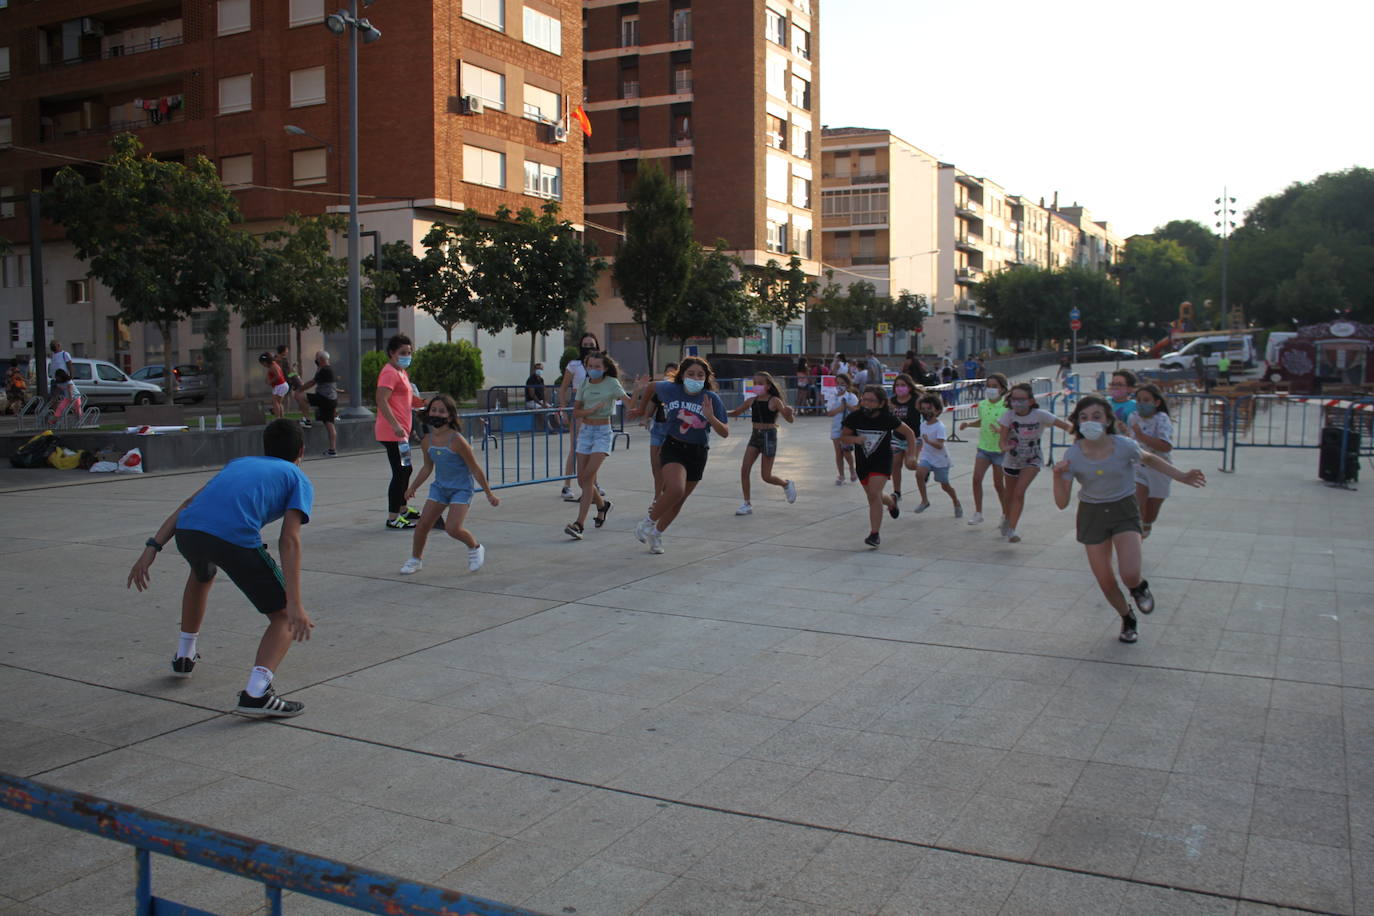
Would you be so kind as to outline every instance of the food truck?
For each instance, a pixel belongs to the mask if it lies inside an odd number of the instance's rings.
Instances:
[[[1288,382],[1290,392],[1298,394],[1319,393],[1325,388],[1353,389],[1374,387],[1374,325],[1344,320],[1338,320],[1303,327],[1279,348],[1276,363],[1268,368],[1268,380],[1275,382]]]

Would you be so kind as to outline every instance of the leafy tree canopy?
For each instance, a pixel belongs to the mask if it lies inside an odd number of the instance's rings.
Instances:
[[[655,340],[672,313],[684,299],[694,268],[693,226],[683,192],[670,181],[662,169],[651,160],[642,160],[636,180],[630,192],[625,223],[625,236],[617,251],[613,274],[623,299],[644,334],[648,366],[655,365],[654,352]]]

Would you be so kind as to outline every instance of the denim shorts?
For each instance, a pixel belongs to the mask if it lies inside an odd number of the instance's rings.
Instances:
[[[933,476],[937,483],[946,484],[949,482],[950,466],[935,467],[929,464],[923,460],[918,462],[918,468],[927,470]]]
[[[649,429],[650,447],[661,447],[664,443],[667,433],[666,424],[655,421],[651,425]]]
[[[443,486],[436,482],[431,483],[428,494],[428,499],[443,505],[461,504],[466,505],[471,503],[474,492],[470,487],[456,488]]]
[[[755,429],[751,433],[747,446],[757,449],[763,457],[772,458],[776,456],[777,444],[777,429]]]
[[[1003,464],[1003,453],[999,451],[992,451],[979,448],[976,454],[976,459],[982,459],[987,461],[994,466],[1001,467]]]
[[[582,423],[579,428],[575,450],[576,454],[610,454],[613,432],[610,425],[594,425]]]

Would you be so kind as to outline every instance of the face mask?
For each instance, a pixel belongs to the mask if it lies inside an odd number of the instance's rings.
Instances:
[[[580,353],[584,358],[590,354],[596,352],[596,347],[592,346],[580,346]]]
[[[869,407],[865,406],[863,409],[865,414],[871,417],[876,415],[880,412],[881,408],[877,407]]]
[[[536,367],[534,370],[534,374],[538,376],[542,376],[543,368],[541,367]]]
[[[1129,393],[1127,387],[1111,387],[1111,393],[1113,400],[1120,401],[1124,401]]]
[[[1137,410],[1140,415],[1147,418],[1153,416],[1157,410],[1157,405],[1151,403],[1137,402]]]
[[[426,418],[429,425],[435,428],[444,428],[449,424],[450,418],[446,416],[433,416]]]
[[[767,391],[766,386],[760,385],[755,385],[750,389],[755,397],[764,397]]]
[[[694,395],[699,393],[705,388],[705,381],[701,379],[688,378],[683,381],[683,386],[688,393]]]
[[[901,385],[903,386],[895,386],[894,389],[895,394],[900,397],[905,397],[910,394],[911,389],[907,386]]]
[[[1096,421],[1083,421],[1079,423],[1079,432],[1085,438],[1091,440],[1096,440],[1101,438],[1105,433],[1105,427],[1103,423]]]
[[[1013,409],[1019,413],[1026,413],[1029,409],[1029,401],[1022,399],[1013,399],[1010,403]]]
[[[603,377],[605,370],[603,369],[588,369],[587,374],[590,379],[597,380],[601,379]]]
[[[1003,397],[1003,393],[1000,388],[988,388],[986,392],[986,398],[991,401],[997,402]]]
[[[399,356],[397,359],[397,363],[400,368],[408,368],[411,364],[412,360],[412,356]]]

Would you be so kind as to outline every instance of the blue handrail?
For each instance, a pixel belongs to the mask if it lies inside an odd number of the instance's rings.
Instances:
[[[310,896],[359,911],[394,916],[539,916],[532,911],[409,880],[144,810],[136,807],[0,772],[0,807],[136,847],[138,866],[136,880],[137,914],[176,912],[197,916],[204,912],[151,895],[150,851],[263,883],[266,888],[269,913],[279,914],[283,889]]]

